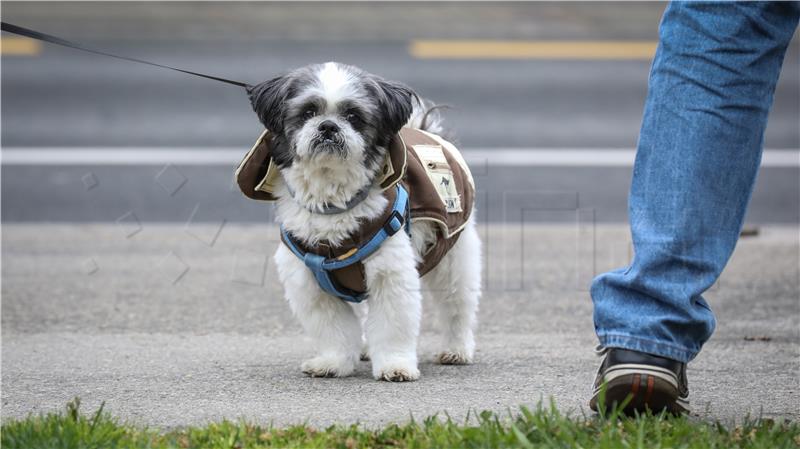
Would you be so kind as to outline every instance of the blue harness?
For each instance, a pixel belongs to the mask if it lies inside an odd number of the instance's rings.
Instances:
[[[398,183],[396,187],[396,195],[391,214],[380,230],[365,243],[357,248],[353,253],[341,258],[327,258],[323,256],[301,250],[295,238],[281,226],[281,233],[284,241],[289,248],[313,273],[320,287],[325,291],[345,301],[359,303],[367,298],[367,294],[353,291],[338,284],[331,275],[331,271],[340,269],[360,262],[375,252],[385,240],[405,228],[406,233],[410,234],[409,223],[409,198],[407,190]]]

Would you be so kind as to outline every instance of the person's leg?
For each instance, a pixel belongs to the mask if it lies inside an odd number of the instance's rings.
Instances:
[[[701,295],[716,281],[735,247],[759,166],[766,122],[783,58],[800,16],[798,3],[717,3],[673,2],[667,7],[660,28],[660,42],[652,67],[629,200],[630,221],[635,255],[630,266],[595,277],[591,288],[596,332],[602,346],[638,351],[685,363],[694,358],[715,329],[715,317]]]

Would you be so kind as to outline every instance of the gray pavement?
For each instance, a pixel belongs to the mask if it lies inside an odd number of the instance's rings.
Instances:
[[[476,364],[464,367],[444,367],[432,363],[437,334],[426,314],[420,348],[422,380],[406,385],[372,381],[367,363],[362,363],[354,377],[343,379],[309,379],[299,371],[299,363],[312,352],[282,299],[268,255],[277,243],[275,227],[264,225],[182,225],[46,224],[5,224],[2,237],[2,418],[60,409],[71,397],[80,396],[89,411],[105,400],[108,411],[136,423],[169,426],[203,423],[213,419],[244,417],[264,423],[286,424],[307,421],[313,425],[359,422],[372,426],[442,412],[461,420],[469,410],[491,409],[502,413],[552,397],[563,410],[582,413],[598,359],[594,358],[591,307],[585,287],[593,274],[625,263],[629,253],[628,233],[623,225],[599,225],[578,221],[572,224],[546,225],[531,221],[521,228],[494,224],[480,227],[486,246],[485,294],[481,305]],[[800,302],[800,274],[797,262],[799,247],[797,227],[761,227],[759,236],[742,239],[724,276],[706,295],[719,316],[718,331],[689,369],[694,408],[702,418],[740,419],[747,414],[800,419]]]

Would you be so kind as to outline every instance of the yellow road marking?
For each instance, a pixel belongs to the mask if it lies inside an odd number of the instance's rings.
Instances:
[[[654,55],[657,45],[657,41],[518,41],[486,40],[414,40],[409,47],[409,52],[414,57],[422,59],[546,59],[569,60],[650,60]]]
[[[41,46],[40,42],[28,38],[6,37],[2,37],[0,40],[0,54],[7,55],[26,55],[30,56],[37,55],[41,52]]]

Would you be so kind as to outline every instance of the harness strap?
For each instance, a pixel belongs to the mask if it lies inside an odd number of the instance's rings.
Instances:
[[[331,275],[331,271],[337,270],[361,262],[375,252],[384,241],[404,228],[409,234],[409,200],[408,193],[405,188],[397,183],[396,188],[396,195],[391,214],[382,227],[364,244],[360,246],[353,252],[342,258],[328,258],[302,250],[293,236],[281,225],[281,231],[284,241],[292,252],[311,270],[321,288],[325,291],[346,301],[358,303],[366,299],[367,294],[355,292],[339,285]]]

